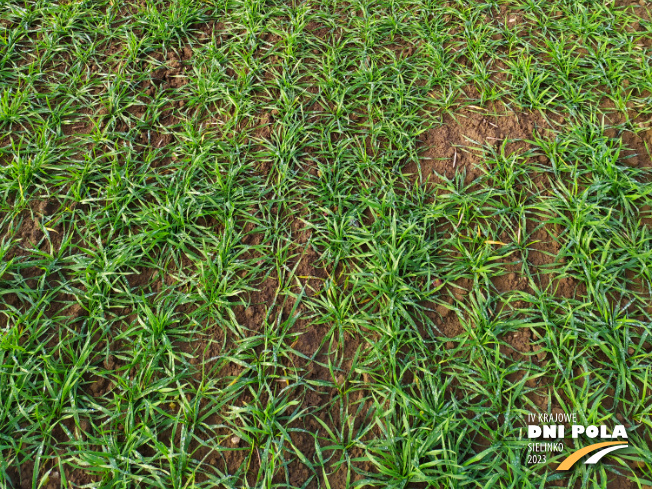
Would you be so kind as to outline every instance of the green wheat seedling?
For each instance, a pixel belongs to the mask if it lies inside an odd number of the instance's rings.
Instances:
[[[650,166],[651,10],[645,2],[455,0],[299,1],[262,0],[78,1],[6,0],[0,10],[0,487],[320,488],[377,487],[481,488],[607,487],[615,477],[638,488],[652,485],[652,461],[649,456],[652,294],[652,202]],[[527,463],[526,415],[575,410],[585,423],[626,425],[631,448],[567,474],[554,471],[561,454],[541,466]]]

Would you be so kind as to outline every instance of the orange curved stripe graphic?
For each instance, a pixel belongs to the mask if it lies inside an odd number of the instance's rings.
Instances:
[[[568,470],[582,457],[587,454],[600,448],[615,445],[626,445],[628,442],[617,441],[615,442],[604,442],[590,445],[579,450],[573,453],[569,456],[558,466],[556,470]]]

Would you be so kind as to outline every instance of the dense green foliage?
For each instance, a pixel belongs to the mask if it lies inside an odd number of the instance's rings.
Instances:
[[[380,487],[484,488],[603,487],[618,473],[652,486],[650,375],[652,259],[650,157],[639,150],[639,166],[629,166],[630,142],[649,133],[652,114],[652,26],[648,7],[593,0],[446,1],[440,0],[379,0],[370,2],[250,0],[8,1],[0,9],[0,487],[77,487],[82,481],[96,487],[346,487],[365,484]],[[481,155],[481,172],[428,179],[418,138],[461,110],[489,111],[494,101],[515,114],[533,111],[547,124],[521,146],[470,141],[466,150]],[[612,454],[610,464],[579,467],[570,474],[555,473],[555,464],[528,466],[524,435],[525,413],[575,410],[587,424],[628,423],[632,448]],[[511,273],[522,281],[516,290],[503,290],[496,284]],[[528,348],[517,352],[513,335],[527,338]]]

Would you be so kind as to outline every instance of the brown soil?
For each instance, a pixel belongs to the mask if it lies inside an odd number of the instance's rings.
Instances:
[[[509,140],[508,151],[513,152],[527,147],[526,143],[518,140],[531,139],[534,131],[542,131],[550,128],[550,124],[541,114],[535,113],[493,112],[494,111],[465,108],[455,112],[453,116],[445,114],[440,125],[429,130],[420,137],[420,142],[424,150],[421,165],[421,175],[427,179],[433,171],[450,178],[463,169],[467,171],[467,183],[480,175],[477,166],[483,161],[477,149],[486,145],[498,148],[505,140]],[[412,163],[407,166],[407,173],[415,174],[419,171],[416,166]]]
[[[483,159],[479,148],[486,145],[496,148],[508,139],[507,153],[524,151],[532,147],[524,139],[531,139],[534,132],[546,131],[552,128],[550,119],[538,114],[493,113],[466,108],[456,112],[454,117],[447,114],[442,117],[442,124],[421,135],[420,142],[424,153],[419,169],[414,163],[407,166],[407,173],[418,174],[427,181],[434,171],[451,179],[458,171],[467,171],[467,184],[480,174],[478,168]],[[542,221],[530,220],[527,229],[531,243],[527,262],[538,286],[545,288],[550,285],[552,293],[559,297],[569,298],[586,295],[587,291],[583,283],[569,277],[558,277],[545,273],[545,268],[556,262],[560,247],[555,238],[561,231],[546,224],[540,226]],[[635,118],[636,132],[624,129],[618,134],[613,130],[609,136],[621,136],[626,147],[622,154],[622,161],[631,166],[652,166],[650,155],[646,147],[652,147],[652,132],[649,122]],[[511,350],[500,348],[513,361],[529,360],[545,364],[547,355],[537,343],[537,339],[528,327],[506,335],[503,339],[511,346]],[[447,304],[430,305],[433,311],[426,313],[445,336],[453,337],[464,332],[458,319]],[[511,272],[491,280],[499,293],[508,293],[517,291],[532,292],[527,280],[516,267],[506,266]],[[529,397],[543,410],[547,410],[550,392],[544,381]],[[611,475],[607,488],[626,489],[637,487],[626,477]],[[456,300],[464,300],[464,287],[450,290]],[[611,116],[611,124],[625,124],[625,118],[617,113]],[[528,380],[527,387],[537,387],[537,382]],[[445,348],[452,349],[455,343],[448,340]],[[539,157],[540,163],[546,163],[545,157]],[[514,381],[522,377],[522,373],[515,376]],[[536,184],[541,187],[542,181]]]

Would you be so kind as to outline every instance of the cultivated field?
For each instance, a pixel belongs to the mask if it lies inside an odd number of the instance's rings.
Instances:
[[[126,0],[3,0],[0,4],[0,488],[433,488],[542,489],[551,487],[641,489],[652,484],[652,157],[652,3],[615,0]],[[528,463],[526,414],[575,412],[584,424],[627,426],[630,445],[596,464],[555,471],[565,454],[549,454],[546,463]]]

